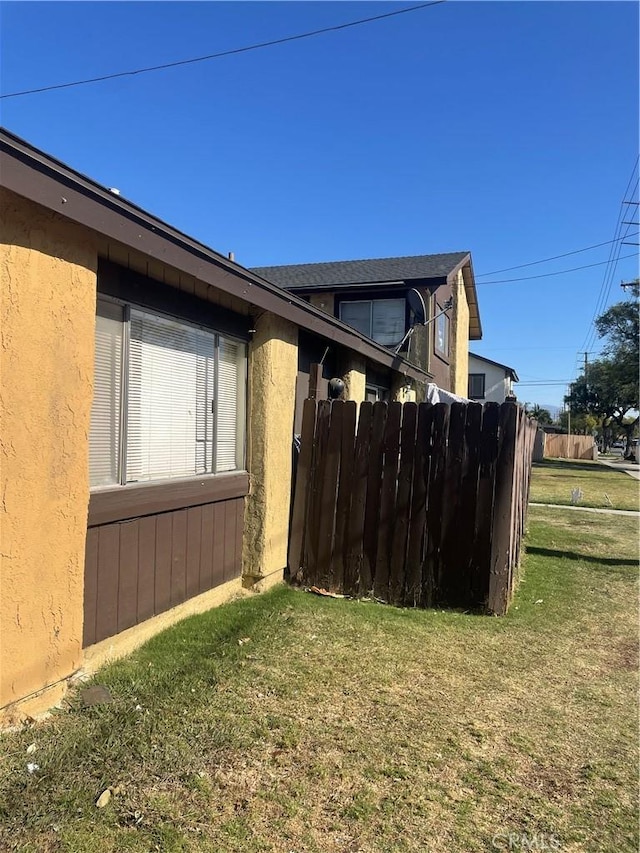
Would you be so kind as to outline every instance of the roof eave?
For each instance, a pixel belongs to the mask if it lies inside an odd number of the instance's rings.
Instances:
[[[431,375],[295,295],[281,288],[183,233],[34,147],[4,129],[0,129],[0,185],[13,192],[67,219],[206,283],[251,305],[284,317],[299,326],[348,348],[373,361],[420,381],[430,381]]]

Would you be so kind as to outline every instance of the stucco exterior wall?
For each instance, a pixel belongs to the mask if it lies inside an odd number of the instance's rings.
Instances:
[[[469,311],[462,270],[457,273],[457,279],[453,287],[454,308],[451,326],[451,391],[455,394],[463,397],[467,397],[469,366],[468,362],[469,334]]]
[[[247,441],[248,468],[250,475],[250,494],[246,502],[243,556],[243,574],[248,584],[259,582],[260,588],[265,588],[282,580],[287,560],[288,533],[292,475],[292,447],[298,355],[298,328],[286,320],[266,312],[256,323],[256,330],[249,348],[249,419]]]
[[[345,383],[344,400],[352,400],[359,404],[364,401],[366,392],[366,360],[354,353],[349,353],[343,358],[342,371],[342,379]]]
[[[332,316],[334,315],[335,307],[335,296],[333,292],[326,292],[321,293],[313,293],[309,295],[309,300],[310,304],[319,309],[324,311]]]
[[[64,680],[82,664],[82,646],[84,550],[89,492],[87,443],[92,395],[97,259],[90,233],[6,191],[0,189],[2,210],[0,258],[1,295],[0,300],[0,456],[2,499],[0,506],[1,567],[0,612],[0,710],[3,719],[12,713],[9,704],[28,696],[32,704],[22,704],[22,711],[32,713],[52,704],[64,690]]]

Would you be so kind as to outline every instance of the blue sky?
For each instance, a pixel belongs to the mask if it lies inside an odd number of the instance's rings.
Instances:
[[[514,367],[522,380],[517,396],[523,401],[560,405],[566,387],[554,383],[574,379],[585,346],[593,359],[600,345],[591,332],[594,313],[623,297],[620,282],[637,276],[637,246],[618,243],[496,276],[488,273],[638,233],[638,227],[620,225],[620,219],[637,221],[638,208],[620,202],[637,198],[638,112],[638,4],[630,2],[449,2],[336,32],[178,68],[0,101],[1,121],[11,131],[191,235],[248,266],[471,250],[476,274],[484,337],[472,350]],[[3,94],[206,55],[402,9],[413,3],[291,2],[1,3],[1,81]],[[564,275],[496,283],[591,264],[601,264]]]

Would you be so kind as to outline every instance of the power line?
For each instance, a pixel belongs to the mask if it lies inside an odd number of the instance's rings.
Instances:
[[[495,284],[516,282],[542,278],[560,275],[580,270],[599,266],[610,263],[610,260],[600,262],[568,269],[559,271],[531,276],[510,279],[502,280],[495,280],[483,282],[476,282],[477,285]],[[637,255],[633,253],[628,255],[620,257],[616,260],[622,260],[628,258],[634,257]]]
[[[480,274],[476,274],[475,278],[483,277],[530,266],[540,264],[572,255],[584,252],[617,242],[620,238],[617,239],[603,242],[586,247],[543,259],[514,266]],[[637,225],[639,223],[631,223]]]
[[[348,28],[420,10],[446,2],[446,0],[432,0],[429,2],[362,19],[281,38],[203,56],[126,71],[60,84],[53,85],[0,95],[0,99],[6,99],[101,82],[127,76],[132,76],[202,62],[286,43]]]
[[[636,193],[638,185],[638,178],[634,179],[640,160],[640,156],[637,156],[628,181],[622,195],[622,200],[618,214],[614,233],[614,237],[620,241],[617,246],[617,258],[615,254],[615,248],[613,244],[609,254],[610,266],[606,268],[594,311],[589,325],[589,329],[582,345],[582,350],[588,350],[594,345],[597,334],[595,326],[596,317],[601,313],[607,303],[616,269],[620,259],[620,253],[623,242],[627,236],[636,236],[629,234],[629,225],[624,235],[621,234],[624,208],[632,203],[626,200],[629,196],[633,197]]]

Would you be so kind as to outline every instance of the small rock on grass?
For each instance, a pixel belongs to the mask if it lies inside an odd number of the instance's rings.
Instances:
[[[81,693],[81,698],[84,705],[89,706],[101,704],[107,704],[113,702],[113,698],[108,689],[101,685],[94,685],[85,689]]]

